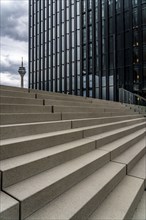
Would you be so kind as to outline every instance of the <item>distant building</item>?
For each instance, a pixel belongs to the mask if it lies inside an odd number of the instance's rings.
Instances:
[[[114,100],[118,100],[118,88],[122,87],[132,92],[137,93],[142,95],[146,95],[146,0],[43,0],[30,0],[29,3],[29,73],[29,87],[50,91],[61,92],[90,97]]]

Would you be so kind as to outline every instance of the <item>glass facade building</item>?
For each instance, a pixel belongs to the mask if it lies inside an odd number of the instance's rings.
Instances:
[[[113,100],[118,100],[118,89],[122,87],[129,91],[146,96],[146,0],[29,0],[29,87],[31,88],[57,92],[61,92],[90,97]]]

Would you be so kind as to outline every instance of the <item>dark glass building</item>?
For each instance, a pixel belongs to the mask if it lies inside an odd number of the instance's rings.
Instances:
[[[29,87],[32,88],[57,92],[61,92],[90,97],[114,100],[118,100],[118,91],[121,86],[129,91],[146,96],[146,0],[29,0]]]

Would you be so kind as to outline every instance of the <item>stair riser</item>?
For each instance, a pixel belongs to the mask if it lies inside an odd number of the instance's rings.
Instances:
[[[48,113],[52,113],[52,106],[35,106],[31,105],[33,106],[29,105],[2,105],[2,103],[0,107],[1,109],[1,113],[38,113],[43,112],[41,113],[45,112]]]
[[[21,181],[32,176],[51,168],[73,159],[89,152],[95,149],[95,143],[96,142],[92,141],[90,143],[78,146],[78,147],[67,150],[60,153],[58,153],[49,157],[48,157],[35,161],[28,164],[23,165],[10,170],[4,171],[3,172],[3,180],[2,185],[3,183],[3,188],[11,185]]]
[[[58,135],[57,135],[50,137],[42,138],[34,140],[26,141],[23,142],[6,145],[1,145],[0,148],[1,153],[0,156],[0,160],[6,159],[12,157],[24,154],[35,151],[43,149],[54,146],[60,144],[67,143],[71,141],[76,140],[83,138],[83,134],[85,136],[83,133],[83,131],[76,131],[78,132],[74,132]],[[136,131],[145,127],[145,124],[141,124],[143,125],[136,126],[136,127],[129,130],[124,133],[124,132],[120,132],[120,133],[116,135],[112,135],[107,138],[101,139],[95,142],[97,147],[103,146],[108,140],[108,143],[112,142],[114,138],[114,140],[115,140],[121,137],[123,137],[124,134],[128,136],[128,132]],[[93,141],[95,139],[91,137],[93,135],[90,135],[90,137]]]
[[[21,137],[26,136],[39,134],[52,132],[64,130],[71,129],[71,121],[66,121],[68,122],[62,121],[60,122],[51,122],[48,124],[44,123],[44,124],[37,125],[39,124],[33,125],[27,125],[23,126],[23,125],[16,126],[2,127],[1,130],[0,140],[2,140],[12,138]]]
[[[104,103],[100,102],[94,103],[83,102],[69,101],[71,100],[66,101],[62,100],[63,101],[49,99],[45,99],[45,101],[44,99],[45,105],[52,105],[59,106],[57,105],[62,106],[74,106],[83,107],[84,105],[84,108],[89,107],[97,108],[99,107],[108,108],[106,107],[111,108],[123,108],[123,107],[116,104],[112,104],[114,105],[110,104],[108,105]]]
[[[22,92],[27,92],[30,90],[28,88],[24,88],[11,86],[4,85],[0,85],[0,91],[2,90],[6,90],[10,91],[8,90],[13,91],[22,91],[20,92],[24,91]]]
[[[82,97],[76,96],[72,96],[68,95],[64,96],[54,95],[50,94],[49,96],[49,94],[47,95],[38,93],[37,96],[38,99],[43,99],[48,100],[46,99],[51,100],[57,100],[61,101],[59,100],[66,101],[72,101],[86,103],[91,103],[91,100],[86,99]]]
[[[31,98],[35,98],[35,94],[31,93],[33,94],[27,92],[19,91],[21,92],[17,91],[4,90],[0,90],[0,95],[3,96],[8,96],[9,97],[10,96],[18,98],[16,97],[21,97],[28,98],[26,97]]]
[[[52,136],[48,136],[50,137],[43,138],[27,141],[15,143],[14,144],[2,145],[0,147],[0,152],[1,152],[0,156],[0,160],[2,160],[20,155],[21,155],[35,151],[62,144],[77,140],[81,139],[83,138],[83,134],[82,131],[78,131],[76,132],[68,133]]]
[[[72,128],[77,128],[89,126],[91,126],[107,123],[111,123],[121,121],[137,118],[137,116],[124,116],[126,117],[121,116],[123,117],[118,117],[114,118],[116,117],[106,118],[91,119],[89,120],[90,119],[84,120],[86,119],[79,121],[80,120],[72,121]]]
[[[2,174],[0,170],[0,192],[1,190],[2,185],[1,187],[2,184],[2,177],[1,179]]]
[[[89,137],[95,135],[102,134],[100,133],[106,132],[117,129],[127,126],[133,125],[135,124],[144,122],[144,119],[138,119],[140,120],[126,122],[122,122],[118,124],[106,125],[99,128],[100,127],[95,128],[87,129],[83,131],[84,133],[84,137]]]
[[[4,212],[0,212],[0,219],[3,220],[19,220],[20,219],[19,216],[19,204],[15,205],[11,207],[5,211]]]
[[[127,175],[136,164],[143,156],[146,152],[146,147],[140,151],[139,154],[136,155],[135,158],[134,157],[132,161],[129,161],[131,162],[127,164]]]
[[[106,105],[115,105],[123,107],[123,106],[120,102],[116,102],[104,100],[101,99],[91,98],[92,103],[94,103],[95,104],[100,102]]]
[[[38,114],[40,113],[32,114],[34,113],[30,114],[25,114],[26,113],[22,114],[1,114],[0,117],[0,125],[15,124],[29,123],[38,122],[56,121],[62,120],[61,119],[61,113],[54,113],[46,114],[48,113],[44,114],[46,113]]]
[[[130,117],[126,118],[121,117],[120,119],[119,117],[117,118],[98,119],[86,120],[76,121],[68,122],[60,121],[62,122],[47,123],[42,124],[26,125],[18,125],[5,127],[1,127],[1,131],[0,140],[8,139],[10,138],[23,137],[23,136],[39,134],[57,131],[70,129],[73,128],[77,128],[89,126],[102,124],[107,123],[115,122],[123,120],[130,119]],[[133,118],[135,117],[131,117],[131,119]]]
[[[83,107],[74,107],[58,106],[53,106],[53,112],[88,112],[86,113],[91,112],[95,113],[102,112],[114,112],[119,111],[117,112],[122,111],[122,112],[124,111],[120,108],[112,108],[108,107],[110,108],[98,107],[94,108],[93,106],[93,108],[89,107],[91,108]]]
[[[145,133],[137,137],[126,143],[122,145],[118,148],[112,151],[111,154],[111,160],[114,160],[114,158],[118,157],[118,156],[133,145],[137,143],[139,141],[144,137],[145,137]]]
[[[38,193],[33,195],[27,199],[21,201],[21,218],[23,219],[30,215],[35,211],[54,199],[61,194],[71,187],[79,182],[86,177],[94,172],[105,164],[109,161],[109,154],[104,155],[104,156],[80,169],[58,181],[49,187],[46,188]],[[41,200],[41,204],[40,202]]]
[[[105,117],[118,116],[133,115],[131,114],[135,115],[135,113],[131,112],[133,113],[129,112],[131,113],[127,112],[125,112],[121,111],[123,112],[108,112],[92,113],[83,113],[85,112],[79,113],[71,113],[65,112],[67,113],[62,113],[62,120],[80,119],[89,118],[94,118]]]
[[[95,195],[92,199],[85,204],[83,208],[78,211],[75,215],[70,218],[72,220],[81,220],[88,219],[88,218],[93,212],[104,200],[108,195],[118,184],[125,176],[126,174],[126,168],[124,167],[117,175],[113,177],[113,179],[106,184],[100,191],[100,192]]]
[[[24,104],[28,105],[26,104],[30,105],[28,104],[33,105],[43,105],[43,100],[28,98],[29,99],[24,98],[20,98],[6,97],[0,97],[0,102],[4,104]]]
[[[45,92],[46,91],[35,90],[29,89],[30,93],[34,93],[37,94],[38,99],[39,97],[43,98],[47,100],[49,99],[53,99],[55,100],[57,98],[61,99],[65,101],[67,100],[71,101],[75,101],[76,103],[76,101],[90,103],[97,104],[101,105],[100,104],[112,106],[117,106],[115,105],[122,107],[120,106],[124,106],[120,104],[122,103],[117,102],[109,101],[98,99],[90,98],[79,96],[72,95],[68,95],[61,93]]]
[[[107,144],[117,140],[127,135],[129,135],[133,133],[134,132],[135,132],[140,129],[144,128],[144,125],[141,125],[135,128],[132,128],[125,131],[122,131],[116,134],[113,134],[109,136],[102,138],[98,140],[95,139],[97,138],[91,137],[89,138],[96,141],[96,148],[98,148],[102,147]],[[108,150],[106,149],[102,148],[105,150]]]
[[[132,219],[134,213],[138,205],[138,204],[142,197],[144,190],[144,185],[143,183],[137,194],[135,198],[134,199],[133,204],[132,202],[131,206],[128,211],[125,215],[124,219]]]

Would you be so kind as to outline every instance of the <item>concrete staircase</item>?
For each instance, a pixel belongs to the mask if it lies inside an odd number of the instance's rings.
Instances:
[[[69,219],[76,220],[94,219],[98,220],[105,219],[124,220],[122,219],[146,220],[146,215],[145,207],[146,197],[146,120],[143,115],[139,114],[119,103],[114,102],[54,93],[3,86],[0,86],[0,190],[0,220],[65,220]]]

